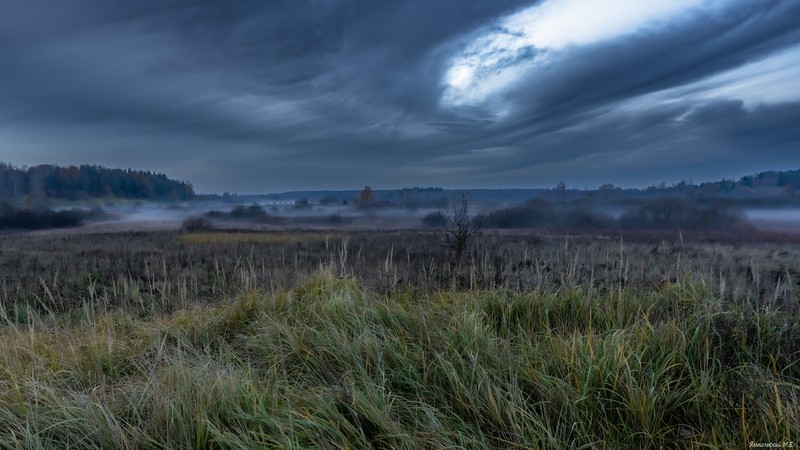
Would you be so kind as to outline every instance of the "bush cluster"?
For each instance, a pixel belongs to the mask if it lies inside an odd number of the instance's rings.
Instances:
[[[248,206],[242,205],[236,205],[228,212],[216,210],[211,211],[206,214],[206,217],[215,220],[240,220],[255,221],[261,223],[270,223],[280,221],[279,217],[268,214],[264,208],[257,204],[253,204]]]
[[[630,209],[617,218],[605,213],[582,206],[570,204],[566,205],[553,203],[545,200],[532,200],[520,206],[497,210],[492,214],[489,226],[497,228],[556,228],[601,230],[614,228],[631,229],[670,230],[674,229],[689,230],[733,230],[741,228],[744,224],[744,216],[738,209],[722,204],[699,205],[688,201],[674,198],[658,198]],[[430,226],[435,216],[430,215],[423,219],[423,225]]]
[[[82,224],[86,218],[97,218],[105,214],[98,207],[89,211],[78,209],[62,210],[58,211],[43,209],[22,209],[16,208],[8,204],[0,205],[0,229],[17,229],[32,230],[54,228],[74,227]]]
[[[612,228],[616,223],[611,216],[584,207],[557,205],[545,200],[536,199],[519,206],[495,211],[492,215],[489,225],[498,228],[536,228],[553,227],[599,229]]]
[[[208,219],[204,217],[200,216],[194,216],[184,220],[182,223],[181,230],[190,232],[209,231],[214,230],[214,224]]]
[[[659,198],[651,201],[639,207],[625,213],[619,220],[621,227],[628,228],[700,230],[717,229],[735,229],[741,227],[744,222],[744,216],[740,211],[729,206],[718,204],[706,206],[695,205],[685,201],[673,198]]]

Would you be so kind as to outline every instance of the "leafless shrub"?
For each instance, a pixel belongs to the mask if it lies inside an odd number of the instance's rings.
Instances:
[[[452,204],[452,215],[441,214],[440,218],[442,223],[443,233],[441,237],[440,244],[446,248],[451,249],[455,262],[459,262],[464,252],[472,243],[477,232],[488,224],[488,217],[481,212],[471,217],[469,211],[469,203],[467,194],[462,194],[461,198]]]
[[[196,216],[185,219],[182,223],[181,230],[189,232],[210,231],[214,229],[214,225],[211,221],[204,217],[200,216]]]

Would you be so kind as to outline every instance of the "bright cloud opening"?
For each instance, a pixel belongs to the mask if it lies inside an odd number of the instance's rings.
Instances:
[[[626,101],[616,107],[623,110],[634,111],[651,108],[655,105],[667,105],[679,103],[696,102],[702,103],[715,100],[731,100],[742,101],[747,107],[796,101],[800,101],[800,67],[797,63],[800,59],[800,46],[795,46],[783,51],[692,83],[646,94]],[[680,121],[687,116],[688,112],[676,120]]]
[[[797,63],[800,59],[800,45],[771,56],[760,61],[756,61],[697,83],[697,88],[708,87],[705,97],[712,98],[725,98],[742,100],[749,104],[777,103],[791,101],[800,101],[800,67]]]
[[[726,0],[650,0],[646,1],[624,0],[547,0],[540,4],[506,17],[488,32],[477,38],[455,57],[443,80],[446,88],[442,100],[443,104],[451,106],[483,104],[491,95],[511,85],[527,72],[546,61],[554,53],[569,47],[580,46],[628,35],[673,19],[701,8],[713,8]]]

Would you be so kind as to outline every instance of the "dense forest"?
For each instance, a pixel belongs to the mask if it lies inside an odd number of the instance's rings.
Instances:
[[[164,174],[126,169],[112,169],[91,165],[70,166],[42,165],[25,168],[19,168],[9,164],[0,162],[0,200],[12,200],[35,201],[48,198],[59,198],[71,200],[83,200],[99,197],[110,197],[147,200],[186,200],[194,197],[194,192],[191,184],[170,179]]]

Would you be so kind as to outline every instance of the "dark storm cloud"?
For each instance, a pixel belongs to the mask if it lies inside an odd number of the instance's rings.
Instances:
[[[476,164],[470,176],[482,176],[481,171],[498,175],[513,172],[522,180],[527,170],[554,162],[575,162],[562,177],[578,180],[592,172],[593,168],[585,163],[587,157],[598,157],[608,152],[607,159],[625,159],[636,153],[648,152],[650,157],[641,157],[641,167],[615,166],[603,175],[614,180],[614,174],[630,169],[647,171],[649,166],[679,154],[693,163],[708,165],[722,157],[722,164],[739,171],[749,166],[749,159],[736,156],[759,151],[762,160],[774,157],[776,164],[800,164],[800,134],[792,123],[797,119],[796,103],[757,106],[750,112],[741,101],[717,102],[697,101],[666,105],[642,105],[633,118],[615,111],[627,102],[635,102],[638,97],[693,82],[765,57],[800,41],[800,29],[795,25],[800,18],[800,3],[779,1],[731,3],[720,15],[713,18],[698,16],[662,29],[650,30],[633,37],[585,47],[560,55],[543,70],[535,71],[505,94],[507,105],[512,111],[511,116],[484,127],[465,127],[457,123],[450,126],[462,136],[443,149],[445,155],[467,148],[513,147],[515,156]],[[715,109],[723,110],[730,115],[716,123],[701,123],[699,114]],[[676,118],[691,112],[687,121],[679,123]],[[667,159],[667,164],[676,164],[672,157]],[[730,157],[740,165],[732,167]],[[724,144],[725,154],[718,150]]]
[[[451,62],[477,37],[498,28],[498,19],[537,2],[460,0],[387,2],[306,0],[217,2],[164,1],[112,2],[96,0],[57,2],[9,0],[0,5],[0,160],[15,162],[101,163],[154,169],[190,179],[202,190],[284,190],[308,187],[347,187],[367,183],[387,186],[429,184],[467,186],[538,185],[556,179],[640,182],[627,172],[662,174],[653,168],[670,152],[686,154],[687,160],[703,166],[725,157],[730,171],[747,167],[756,148],[778,165],[796,164],[799,139],[791,118],[798,117],[798,103],[786,102],[751,107],[739,101],[688,97],[667,104],[635,102],[649,94],[686,85],[770,55],[800,42],[800,3],[792,0],[733,0],[712,16],[691,16],[629,36],[561,52],[483,105],[443,106],[444,76]],[[528,45],[488,70],[500,70],[542,55],[543,50]],[[686,168],[676,165],[675,178]]]
[[[769,105],[760,105],[752,109],[747,109],[741,101],[728,100],[706,104],[690,113],[686,118],[684,127],[690,129],[686,132],[702,136],[709,136],[726,144],[732,148],[738,148],[748,152],[757,152],[761,157],[780,152],[795,153],[800,149],[800,129],[797,125],[797,121],[800,116],[800,102],[794,102]]]

